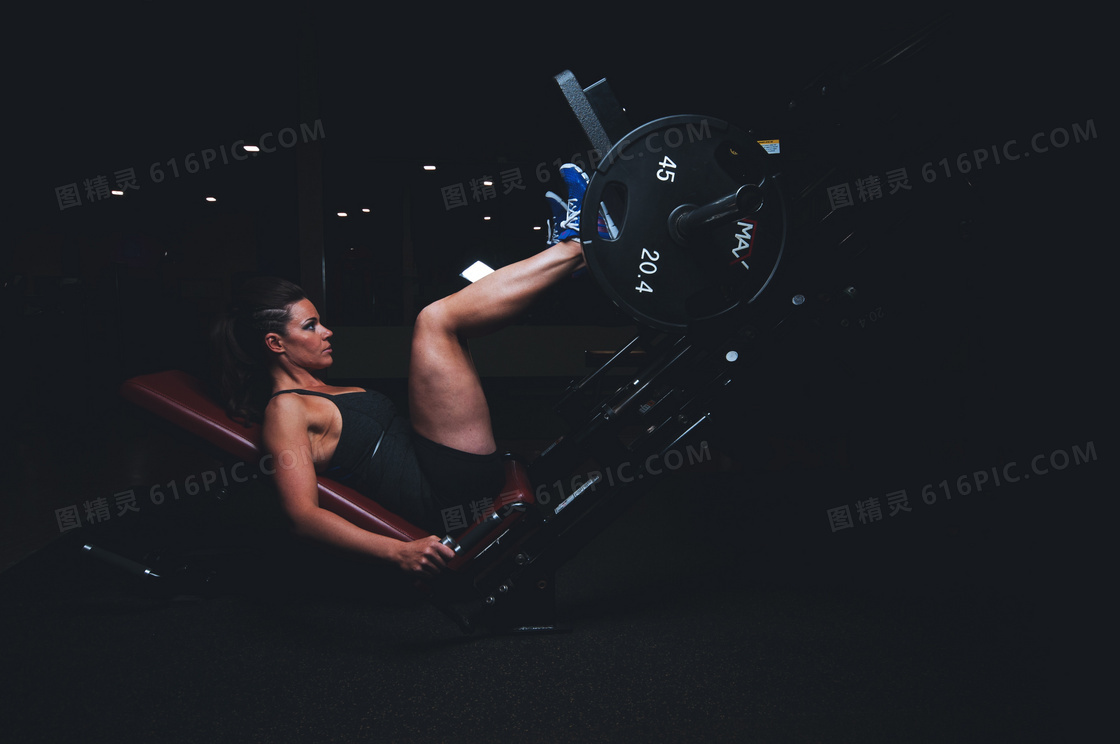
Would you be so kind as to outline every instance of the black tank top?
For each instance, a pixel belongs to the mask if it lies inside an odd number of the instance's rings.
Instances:
[[[272,397],[287,393],[316,396],[332,400],[342,416],[342,428],[337,446],[324,475],[353,488],[416,525],[429,529],[434,529],[433,516],[439,513],[439,507],[432,493],[431,486],[421,470],[414,451],[411,425],[407,418],[399,416],[391,400],[383,394],[375,391],[329,394],[298,389],[275,392]]]

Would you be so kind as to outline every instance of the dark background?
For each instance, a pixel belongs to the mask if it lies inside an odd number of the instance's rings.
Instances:
[[[738,598],[784,613],[793,595],[817,625],[790,631],[766,612],[769,639],[789,649],[750,663],[816,672],[796,651],[800,639],[828,628],[855,632],[857,621],[819,597],[864,597],[900,623],[879,629],[935,667],[942,642],[962,659],[913,720],[953,706],[956,675],[971,676],[969,715],[929,740],[965,740],[964,731],[1036,731],[1035,724],[1066,725],[1057,700],[1088,674],[1101,650],[1083,626],[1098,595],[1103,545],[1092,526],[1106,523],[1114,470],[1111,255],[1113,59],[1095,20],[1070,14],[750,10],[718,7],[621,12],[545,9],[546,22],[441,10],[367,14],[310,10],[266,16],[110,16],[66,11],[14,25],[6,56],[7,203],[0,257],[7,402],[2,446],[4,562],[16,613],[6,644],[34,630],[18,623],[45,615],[44,629],[73,628],[75,608],[88,644],[101,644],[70,571],[53,509],[198,471],[196,456],[166,449],[115,395],[128,376],[170,367],[204,370],[206,329],[238,278],[257,271],[301,277],[300,245],[322,246],[327,272],[324,318],[336,326],[407,325],[418,306],[460,286],[455,274],[477,257],[499,265],[536,251],[544,217],[542,172],[588,149],[551,77],[569,68],[585,86],[605,76],[635,125],[678,112],[713,115],[781,141],[792,182],[822,176],[806,197],[819,221],[829,187],[905,166],[913,190],[837,210],[826,227],[795,224],[792,239],[850,239],[861,247],[824,279],[865,288],[858,305],[808,325],[755,365],[711,431],[720,470],[698,500],[695,482],[683,481],[665,503],[676,520],[687,503],[686,537],[648,515],[667,532],[643,586],[676,608],[684,573],[708,575],[707,550]],[[778,740],[809,740],[819,732],[862,729],[851,711],[880,712],[877,701],[858,699],[845,718],[811,685],[801,704],[808,728],[782,728],[756,698],[725,686],[726,702]],[[950,502],[920,503],[922,485],[1015,463],[1022,474],[1033,456],[1076,448],[1096,459]],[[558,433],[547,407],[566,379],[492,380],[497,423],[532,441]],[[531,325],[627,325],[586,279],[554,292],[524,321]],[[186,156],[320,121],[318,141],[187,174]],[[906,488],[915,512],[833,533],[825,510]],[[140,189],[60,210],[55,188],[134,167]],[[519,167],[527,189],[446,210],[442,188]],[[672,718],[674,740],[727,731],[725,717]],[[714,645],[680,666],[743,682]],[[42,659],[23,652],[24,699],[50,700],[53,676],[28,674]],[[940,613],[953,632],[928,645],[900,626]],[[931,27],[927,43],[880,68],[873,62]],[[45,637],[24,647],[82,660],[81,649]],[[627,597],[645,619],[665,610],[628,594],[611,606],[625,617]],[[852,682],[893,679],[899,669],[879,646],[883,666]],[[580,637],[593,681],[602,636]],[[963,174],[957,156],[986,148],[985,166]],[[991,150],[1012,141],[1020,159],[995,164]],[[460,663],[417,637],[425,660]],[[987,685],[1022,688],[982,705]],[[404,277],[405,240],[411,241],[417,277]],[[417,649],[407,644],[389,662],[412,665]],[[355,380],[400,394],[400,380]],[[1063,148],[1048,140],[1060,128],[1071,136]],[[886,730],[914,732],[904,715]]]

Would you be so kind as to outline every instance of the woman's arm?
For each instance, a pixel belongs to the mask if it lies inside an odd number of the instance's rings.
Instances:
[[[375,557],[395,564],[408,573],[432,575],[439,572],[454,555],[453,551],[440,543],[440,538],[434,535],[414,541],[402,541],[365,530],[337,515],[320,507],[318,500],[318,484],[313,462],[306,406],[297,396],[279,396],[270,402],[262,433],[263,444],[276,464],[274,478],[284,511],[293,521],[297,534],[350,551]]]

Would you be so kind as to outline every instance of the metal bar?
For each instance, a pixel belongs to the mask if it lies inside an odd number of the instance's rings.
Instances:
[[[605,78],[583,89],[587,98],[612,144],[619,142],[633,129],[623,108],[615,96]],[[608,153],[604,150],[599,150],[600,160]]]
[[[610,150],[613,143],[607,130],[579,82],[570,71],[566,70],[556,75],[555,79],[559,86],[576,118],[593,147],[603,156]]]

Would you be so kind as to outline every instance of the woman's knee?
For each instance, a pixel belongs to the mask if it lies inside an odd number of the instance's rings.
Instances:
[[[446,298],[442,298],[427,305],[419,311],[414,324],[414,338],[433,336],[445,338],[457,335],[456,318]]]
[[[412,340],[412,355],[414,372],[417,364],[422,365],[436,363],[442,366],[462,348],[463,342],[458,331],[456,316],[445,298],[427,305],[418,313],[414,326]]]

